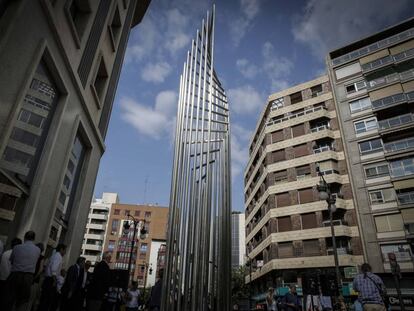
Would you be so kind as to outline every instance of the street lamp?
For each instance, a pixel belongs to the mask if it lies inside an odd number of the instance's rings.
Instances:
[[[317,184],[317,189],[319,193],[319,198],[326,201],[328,205],[329,216],[330,222],[332,241],[333,250],[335,267],[336,279],[337,284],[338,288],[338,293],[341,288],[341,276],[339,268],[339,263],[337,250],[336,243],[335,232],[333,222],[333,214],[336,210],[336,198],[333,196],[329,185],[324,178],[323,174],[320,171],[318,162],[316,168],[318,174],[320,177],[320,181],[318,185]]]
[[[145,220],[143,220],[135,219],[132,215],[128,214],[127,217],[132,219],[133,232],[133,236],[131,244],[130,252],[129,256],[128,269],[129,281],[131,278],[131,274],[130,276],[132,263],[133,251],[135,246],[135,242],[137,227],[138,225],[142,220],[143,224],[140,230],[140,239],[144,240],[147,236],[147,231],[145,228]],[[128,235],[131,225],[129,221],[124,222],[124,232],[127,232]]]
[[[252,294],[252,271],[253,267],[255,269],[257,268],[256,263],[256,262],[252,260],[249,256],[245,256],[247,257],[246,264],[246,266],[249,267],[249,281],[250,279],[249,286],[249,311],[253,308],[251,306]]]

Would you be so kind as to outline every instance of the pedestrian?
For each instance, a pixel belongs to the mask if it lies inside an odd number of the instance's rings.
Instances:
[[[40,255],[40,249],[34,244],[35,236],[35,232],[31,231],[25,232],[24,243],[14,247],[10,256],[11,268],[11,272],[7,280],[7,289],[8,295],[7,297],[9,302],[4,310],[11,310],[15,307],[14,311],[26,310],[27,304],[30,298],[31,286],[32,285],[37,261]]]
[[[132,281],[131,283],[131,287],[128,289],[127,289],[125,297],[126,299],[126,311],[137,311],[139,306],[139,300],[140,292],[138,289],[138,284],[136,281]]]
[[[87,311],[99,311],[102,305],[103,300],[105,295],[108,291],[110,284],[111,278],[109,265],[111,260],[111,252],[104,252],[102,260],[95,266],[91,282],[88,288],[87,297]]]
[[[371,272],[371,266],[367,263],[361,264],[361,273],[356,276],[353,281],[353,286],[354,290],[358,291],[359,295],[358,300],[362,305],[364,311],[386,311],[385,303],[386,302],[384,298],[386,291],[384,284],[381,278]]]
[[[323,311],[332,311],[332,301],[330,296],[324,296],[322,293],[320,296],[320,302],[322,310]]]
[[[290,285],[289,288],[289,292],[285,294],[282,300],[282,302],[284,306],[285,311],[297,311],[301,310],[301,305],[300,300],[297,296],[296,287],[295,285]]]
[[[306,300],[306,310],[309,311],[322,311],[321,301],[320,300],[320,296],[318,295],[307,295]]]
[[[26,311],[37,310],[38,305],[38,301],[40,297],[40,280],[43,274],[44,270],[44,254],[43,256],[44,247],[43,243],[37,243],[36,245],[40,250],[41,252],[37,262],[35,271],[34,278],[31,288],[31,293],[29,302]]]
[[[161,302],[162,286],[162,282],[164,270],[161,269],[159,272],[159,278],[156,282],[152,288],[149,301],[149,305],[150,311],[158,311],[160,310]]]
[[[266,296],[266,300],[267,310],[271,311],[275,311],[277,310],[277,306],[275,297],[274,290],[272,287],[270,287]]]
[[[62,259],[66,252],[66,246],[63,244],[58,244],[54,253],[50,258],[48,263],[45,269],[45,277],[42,285],[40,301],[38,311],[43,311],[56,310],[58,306],[57,303],[58,296],[57,295],[57,282],[58,278],[61,274],[62,266]]]
[[[70,266],[67,273],[61,292],[62,299],[61,300],[61,310],[80,310],[83,305],[81,292],[84,275],[84,266],[86,261],[84,257],[79,257],[74,265]]]
[[[86,300],[87,290],[89,286],[91,279],[91,274],[89,271],[89,270],[91,266],[91,261],[87,260],[85,263],[82,275],[83,275],[81,289],[81,302],[82,310],[86,305]]]
[[[14,238],[11,242],[11,248],[3,253],[0,257],[1,257],[0,268],[0,305],[1,305],[9,299],[6,295],[7,291],[7,278],[9,277],[11,270],[11,265],[10,258],[12,251],[13,250],[15,246],[22,244],[22,240],[18,238]]]

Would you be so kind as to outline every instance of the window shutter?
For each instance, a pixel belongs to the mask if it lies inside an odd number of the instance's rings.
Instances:
[[[281,193],[276,195],[276,199],[277,207],[282,207],[291,205],[291,203],[290,196],[288,192],[284,193]]]
[[[309,165],[303,165],[305,166],[301,166],[296,168],[296,172],[297,176],[300,176],[307,175],[311,174],[311,170]]]
[[[300,124],[292,127],[292,131],[293,137],[297,137],[305,134],[305,129],[304,124]]]
[[[296,158],[299,157],[309,155],[308,148],[307,149],[307,144],[300,144],[302,145],[295,146],[294,149],[295,156]]]
[[[285,150],[279,150],[272,153],[272,159],[273,163],[285,160]]]
[[[293,246],[291,242],[287,243],[279,243],[278,246],[278,250],[279,258],[292,258],[293,256]]]
[[[377,216],[376,218],[375,216],[375,221],[377,229],[377,232],[385,232],[389,231],[388,220],[387,221],[387,216]]]
[[[291,231],[292,229],[291,220],[290,216],[286,216],[288,217],[282,217],[278,218],[278,232],[282,232]]]
[[[274,173],[273,176],[274,174],[274,179],[277,184],[277,182],[286,181],[287,179],[287,171],[285,170],[283,171],[279,171]]]
[[[315,239],[313,240],[307,240],[303,241],[304,253],[305,256],[316,256],[320,255],[320,253],[319,240]]]
[[[283,130],[278,130],[280,131],[273,132],[271,135],[272,139],[272,143],[279,142],[279,141],[283,141]]]
[[[314,213],[307,213],[309,214],[304,214],[300,217],[302,217],[302,229],[310,229],[315,228],[317,227],[316,214]]]
[[[300,202],[298,203],[302,204],[309,203],[314,201],[313,194],[313,189],[311,188],[306,188],[308,189],[303,189],[299,190],[299,198]]]
[[[395,214],[391,215],[388,215],[388,219],[390,228],[390,231],[399,231],[403,230],[404,227],[402,218],[401,214]]]

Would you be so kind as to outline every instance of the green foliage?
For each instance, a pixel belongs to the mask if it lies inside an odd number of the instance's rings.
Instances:
[[[249,297],[249,287],[245,282],[245,278],[247,274],[247,271],[245,266],[240,266],[240,267],[232,269],[232,299],[233,303],[236,303]]]

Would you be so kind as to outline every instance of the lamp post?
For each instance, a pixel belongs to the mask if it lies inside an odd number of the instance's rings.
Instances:
[[[316,169],[320,177],[320,181],[318,185],[317,184],[317,189],[319,193],[319,197],[321,200],[325,200],[328,204],[329,218],[330,222],[332,242],[334,258],[335,268],[336,279],[339,295],[341,295],[340,291],[341,289],[341,276],[339,268],[339,263],[336,242],[335,232],[333,222],[333,214],[336,210],[336,198],[332,195],[331,191],[330,186],[325,180],[323,175],[320,171],[318,163],[317,164]]]
[[[142,221],[143,225],[140,231],[140,239],[145,239],[147,234],[147,230],[145,228],[145,220],[143,220],[135,219],[132,215],[128,214],[127,217],[132,219],[133,231],[133,237],[131,243],[128,266],[128,273],[129,277],[128,280],[132,279],[131,278],[131,272],[132,262],[133,252],[135,245],[135,241],[137,228],[138,224]],[[129,232],[131,225],[128,221],[124,223],[124,227],[125,233],[126,231],[129,236]]]
[[[249,256],[247,256],[246,265],[248,267],[249,267],[249,302],[249,311],[252,309],[251,303],[252,297],[252,269],[255,268],[256,268],[255,263]]]

